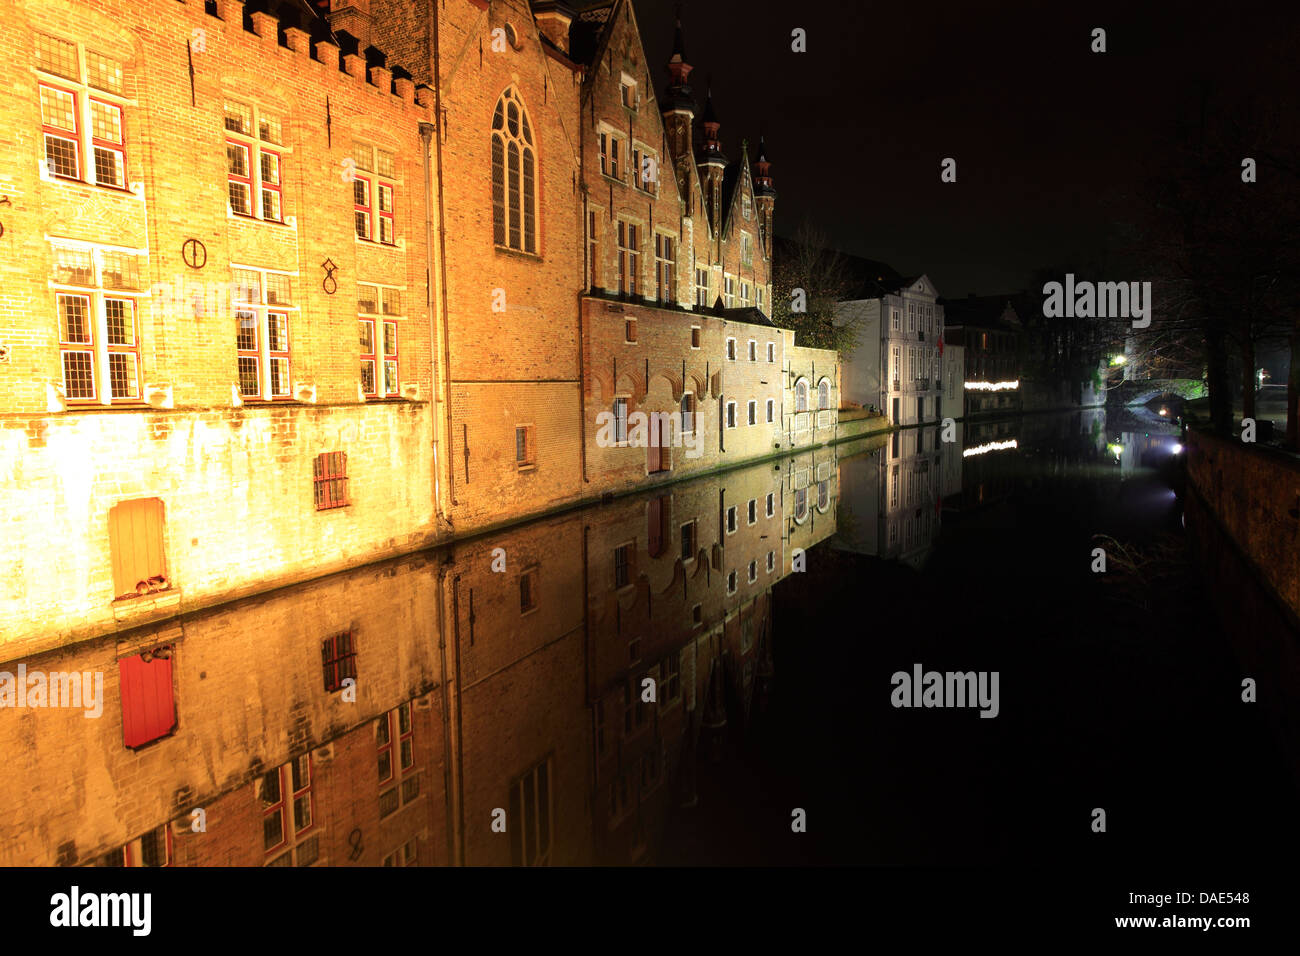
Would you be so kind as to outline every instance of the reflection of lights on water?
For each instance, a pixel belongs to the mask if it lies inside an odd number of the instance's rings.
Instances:
[[[1019,380],[1011,381],[988,382],[972,381],[968,381],[964,383],[965,389],[970,390],[992,391],[1011,390],[1019,389]]]
[[[1115,355],[1110,360],[1110,365],[1115,366],[1126,364],[1126,356],[1122,355]]]
[[[1118,443],[1109,443],[1106,448],[1114,455],[1117,460],[1122,456],[1124,449],[1123,445]]]
[[[1000,442],[991,442],[978,446],[972,448],[964,449],[962,453],[963,457],[968,457],[982,454],[993,451],[1017,447],[1017,440],[1011,438],[1011,440]]]
[[[1164,416],[1168,416],[1169,412],[1168,408],[1164,407],[1159,409],[1159,415]]]

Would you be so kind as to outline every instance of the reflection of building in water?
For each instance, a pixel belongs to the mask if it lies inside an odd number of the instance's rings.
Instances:
[[[1,796],[9,810],[0,826],[0,863],[9,864],[192,865],[568,864],[649,860],[668,809],[694,799],[693,764],[745,718],[771,672],[771,588],[789,570],[792,549],[812,546],[835,532],[839,482],[834,450],[822,449],[565,515],[408,558],[391,560],[27,660],[27,672],[103,672],[103,716],[90,720],[74,707],[5,708],[0,715],[0,747],[12,757]]]
[[[897,430],[883,444],[841,462],[841,479],[844,501],[841,532],[836,537],[837,548],[899,561],[918,567],[923,564],[939,534],[941,521],[942,485],[945,458],[956,454],[956,445],[942,443],[939,428]]]

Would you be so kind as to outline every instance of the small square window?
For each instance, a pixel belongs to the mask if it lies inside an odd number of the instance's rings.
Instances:
[[[750,499],[747,508],[747,516],[749,524],[754,524],[757,520],[757,499]]]
[[[516,426],[515,433],[515,444],[516,464],[518,468],[523,469],[533,466],[535,462],[533,431],[533,425]]]

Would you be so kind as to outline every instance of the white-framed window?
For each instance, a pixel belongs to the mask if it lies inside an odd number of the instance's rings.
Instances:
[[[224,106],[224,118],[229,210],[233,215],[273,222],[283,222],[282,169],[283,147],[282,120],[278,114],[263,109],[256,104],[227,99]]]
[[[724,307],[729,309],[734,307],[736,298],[735,291],[736,280],[735,276],[724,274]]]
[[[632,166],[631,170],[634,188],[651,195],[657,195],[658,177],[658,165],[657,156],[641,147],[634,147],[632,151]]]
[[[697,268],[695,271],[695,302],[697,307],[705,308],[710,305],[708,298],[708,269]]]
[[[241,395],[247,400],[283,400],[291,398],[291,365],[290,320],[299,310],[292,303],[293,274],[245,266],[232,265],[238,378]]]
[[[748,568],[748,580],[751,584],[757,581],[757,561],[750,561]]]
[[[491,135],[491,157],[494,241],[496,246],[532,254],[537,252],[537,176],[535,146],[529,118],[517,90],[511,87],[502,93],[494,112]]]
[[[801,522],[806,518],[807,512],[807,488],[800,488],[795,491],[795,505],[794,514],[796,522]]]
[[[892,379],[896,391],[901,378],[901,346],[892,346]]]
[[[733,570],[729,572],[727,582],[727,591],[728,595],[736,594],[737,588],[737,572]]]
[[[43,144],[42,177],[51,179],[76,181],[122,190],[128,189],[125,150],[125,107],[130,105],[125,92],[124,61],[76,43],[40,33],[36,34],[36,64]]]
[[[601,271],[601,249],[598,210],[590,209],[587,216],[588,270],[589,288],[593,290],[599,287]]]
[[[733,337],[728,337],[726,340],[726,351],[727,359],[731,361],[736,361],[736,344],[737,340]]]
[[[616,397],[613,404],[614,428],[614,442],[619,445],[626,444],[628,437],[628,397]]]
[[[690,330],[690,349],[697,350],[702,347],[702,330],[700,326],[692,326]]]
[[[891,327],[893,331],[901,331],[901,313],[899,308],[891,307]]]
[[[738,526],[737,508],[733,505],[728,507],[726,513],[726,533],[731,534],[736,533]]]
[[[828,379],[823,378],[818,385],[818,410],[828,410],[830,407],[830,387]]]
[[[766,564],[766,569],[768,573],[773,572],[775,567],[775,556],[774,551],[770,551],[767,553]]]
[[[84,243],[55,243],[52,247],[54,266],[53,279],[64,393],[69,404],[108,404],[139,401],[141,369],[138,306],[145,257],[137,250]]]
[[[399,287],[383,286],[371,283],[358,283],[358,313],[360,348],[360,370],[362,390],[367,398],[391,397],[399,394],[399,323],[404,317],[402,309],[403,290]]]
[[[765,287],[761,285],[756,287],[756,304],[758,309],[766,314],[765,307]]]
[[[675,267],[675,245],[673,236],[656,232],[655,237],[655,250],[657,297],[661,302],[670,303],[676,301]]]
[[[742,191],[742,214],[744,219],[748,220],[752,220],[752,197],[747,189]]]
[[[801,379],[796,382],[795,391],[795,412],[799,413],[808,411],[808,383],[805,379]]]
[[[755,340],[752,339],[748,341],[748,355],[749,361],[753,362],[757,361],[757,344]]]
[[[747,269],[752,268],[753,262],[753,240],[750,234],[741,232],[741,267]],[[748,200],[747,194],[745,199]]]
[[[620,156],[626,154],[626,150],[621,148],[621,137],[609,131],[601,131],[599,135],[599,144],[600,168],[603,175],[622,182]]]
[[[767,360],[770,364],[775,362],[775,344],[770,341],[767,345]]]
[[[639,261],[640,255],[640,237],[638,224],[619,219],[617,223],[617,237],[619,292],[625,295],[636,295],[638,288]]]
[[[747,508],[747,521],[750,526],[756,523],[758,517],[757,500],[756,498],[752,498],[748,501]]]
[[[726,406],[726,427],[731,428],[736,427],[736,405],[735,401],[729,401]]]
[[[748,425],[753,425],[757,424],[757,400],[749,400],[747,409],[748,411]]]
[[[911,301],[907,302],[908,320],[907,330],[909,334],[916,330],[916,303]]]
[[[766,400],[766,419],[767,423],[775,423],[775,400],[770,398]]]
[[[829,480],[823,480],[818,483],[817,502],[818,511],[825,512],[829,503]]]
[[[354,223],[357,238],[389,245],[396,245],[395,224],[396,162],[394,153],[361,141],[354,141],[352,155],[356,171],[353,175]]]
[[[740,307],[748,307],[750,304],[750,284],[744,281],[741,281],[740,286]]]
[[[680,403],[680,412],[681,424],[680,429],[683,434],[691,434],[695,431],[695,395],[691,392],[683,392]]]
[[[773,492],[769,492],[766,496],[765,502],[766,506],[765,511],[766,517],[773,517],[775,512],[775,495]]]

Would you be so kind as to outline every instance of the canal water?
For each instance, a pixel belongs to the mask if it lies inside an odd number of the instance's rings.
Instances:
[[[103,713],[94,720],[65,708],[6,710],[0,717],[0,744],[10,761],[0,823],[0,861],[7,864],[186,865],[980,864],[1288,859],[1296,844],[1293,780],[1254,705],[1241,702],[1242,674],[1207,605],[1207,587],[1183,558],[1177,430],[1155,414],[1091,410],[954,427],[910,429],[681,483],[214,608],[199,608],[156,628],[106,636],[27,664],[28,668],[104,674]],[[969,674],[985,698],[958,699],[952,682],[938,698],[899,695],[895,674]]]
[[[1295,780],[1255,704],[1242,702],[1242,673],[1206,599],[1210,587],[1185,560],[1179,431],[1158,412],[1139,409],[1032,416],[957,429],[960,454],[948,454],[936,428],[901,432],[876,450],[840,460],[839,534],[811,551],[807,574],[788,577],[775,590],[775,675],[770,707],[702,774],[700,809],[675,817],[664,859],[679,863],[1059,864],[1065,862],[1160,866],[1169,864],[1290,865],[1297,843]],[[894,707],[891,676],[920,664],[927,670],[1000,673],[998,717],[980,718],[976,710]],[[807,809],[807,833],[790,833],[791,808]],[[1102,572],[1094,548],[1106,552]],[[901,495],[889,482],[901,475]]]

